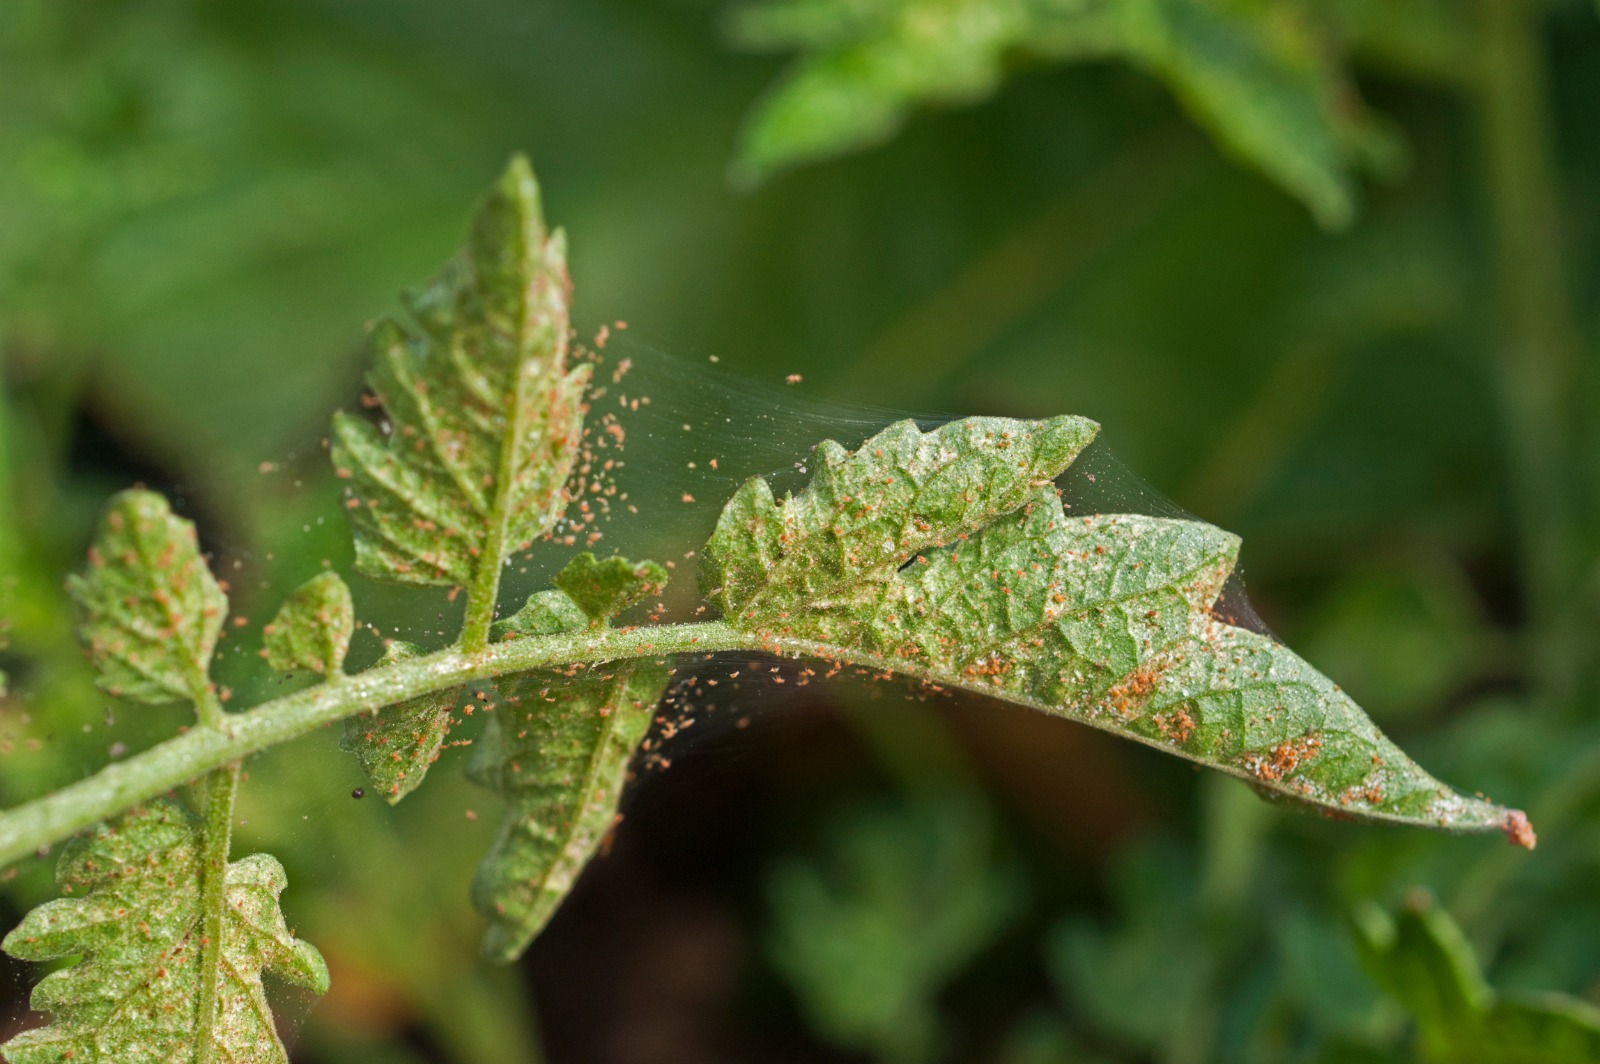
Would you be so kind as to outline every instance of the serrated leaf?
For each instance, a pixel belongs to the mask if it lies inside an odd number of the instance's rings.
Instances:
[[[113,497],[106,508],[83,574],[69,576],[66,587],[80,610],[80,634],[97,669],[97,686],[114,696],[150,704],[206,698],[210,660],[222,628],[228,602],[200,554],[193,524],[173,515],[165,499],[152,492],[131,489]]]
[[[273,620],[263,630],[266,657],[272,668],[283,671],[305,670],[328,676],[340,674],[354,629],[354,612],[349,588],[337,573],[323,572],[301,585],[282,606]]]
[[[1362,959],[1374,981],[1404,1006],[1417,1025],[1418,1047],[1424,1059],[1442,1064],[1585,1064],[1600,1059],[1600,1010],[1588,1002],[1562,994],[1499,994],[1486,982],[1471,945],[1455,922],[1427,896],[1418,895],[1392,920],[1376,909],[1367,911],[1357,940]]]
[[[778,502],[760,477],[747,481],[727,504],[705,551],[702,579],[708,595],[731,617],[756,619],[798,610],[842,610],[875,593],[880,579],[923,549],[945,544],[1022,505],[1037,486],[1054,480],[1093,438],[1099,426],[1084,418],[1060,417],[1046,421],[1025,422],[1002,418],[967,418],[923,434],[912,421],[897,422],[851,453],[830,439],[816,448],[816,472],[806,490]]]
[[[432,693],[391,705],[369,714],[365,713],[346,718],[340,745],[343,750],[355,754],[369,783],[393,806],[419,786],[438,755],[453,723],[452,709],[465,690],[458,687]],[[390,664],[423,654],[422,649],[399,640],[389,641],[381,664]]]
[[[537,671],[501,680],[493,716],[476,744],[468,775],[477,782],[500,793],[506,806],[497,838],[478,869],[472,892],[474,903],[490,922],[483,944],[484,956],[501,961],[514,960],[544,927],[600,845],[615,818],[628,767],[649,726],[669,677],[664,666],[642,666],[574,678],[565,672]],[[521,611],[494,626],[496,640],[584,630],[591,621],[565,591],[549,590],[535,594]]]
[[[5,1058],[15,1064],[164,1064],[196,1059],[202,1030],[209,1031],[215,1059],[251,1064],[286,1064],[288,1058],[276,1033],[260,978],[264,971],[320,994],[328,989],[327,969],[316,949],[290,935],[277,903],[287,881],[278,860],[258,853],[227,865],[217,1014],[202,1024],[200,1015],[202,830],[196,818],[175,802],[163,799],[131,811],[69,844],[58,865],[57,880],[64,897],[38,906],[3,941],[5,951],[22,960],[49,961],[83,954],[77,965],[48,974],[33,991],[32,1007],[53,1014],[50,1026],[24,1032],[4,1045]]]
[[[649,597],[659,595],[668,580],[667,570],[653,560],[636,563],[615,556],[600,562],[591,552],[585,551],[573,558],[551,581],[562,591],[595,623],[603,623],[630,606]]]
[[[1338,60],[1336,27],[1314,22],[1307,11],[1288,4],[1230,5],[1201,0],[1090,0],[1069,4],[1036,0],[776,0],[740,8],[733,23],[734,39],[748,48],[797,50],[800,58],[753,110],[741,137],[738,174],[753,181],[795,164],[869,146],[891,137],[917,104],[966,104],[992,95],[1014,53],[1060,61],[1123,59],[1164,81],[1189,111],[1226,149],[1304,201],[1323,225],[1342,226],[1354,214],[1355,188],[1351,172],[1357,165],[1386,162],[1398,149],[1366,112]]]
[[[350,414],[335,417],[332,452],[340,476],[349,479],[349,511],[354,524],[357,568],[365,574],[415,584],[469,586],[485,566],[497,572],[507,556],[548,531],[566,505],[565,484],[579,448],[588,365],[567,370],[569,289],[563,235],[546,231],[534,176],[519,155],[480,205],[462,253],[425,289],[408,298],[412,326],[387,318],[373,328],[368,342],[376,365],[369,380],[387,418],[382,428]]]
[[[532,673],[502,683],[494,717],[475,747],[471,778],[501,793],[507,805],[498,836],[480,866],[472,887],[473,902],[490,922],[482,947],[486,957],[505,962],[516,959],[549,920],[611,828],[633,756],[647,731],[669,678],[666,667],[639,666],[610,675],[573,681],[560,674]]]
[[[1076,452],[1050,441],[1072,423],[1008,423],[1010,437],[1067,457],[1039,465],[1027,474],[923,478],[888,457],[912,452],[904,425],[893,426],[850,455],[831,442],[818,449],[825,458],[810,487],[778,504],[759,479],[743,485],[723,513],[706,553],[726,622],[784,650],[868,663],[940,685],[985,693],[1098,727],[1245,778],[1266,792],[1337,815],[1464,830],[1502,829],[1524,845],[1533,841],[1522,814],[1453,793],[1408,758],[1332,683],[1271,638],[1225,624],[1209,611],[1234,567],[1238,539],[1205,523],[1126,515],[1066,516],[1054,488],[1036,486]],[[975,471],[991,458],[996,424],[937,434],[946,469]],[[930,515],[964,513],[961,523]]]

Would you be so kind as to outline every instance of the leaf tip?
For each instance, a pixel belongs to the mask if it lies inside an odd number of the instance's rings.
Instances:
[[[534,229],[543,230],[543,219],[540,186],[531,162],[525,153],[516,152],[511,157],[489,194],[489,199],[510,207],[523,218],[533,223]]]
[[[1506,810],[1501,826],[1511,844],[1531,851],[1537,846],[1537,836],[1529,819],[1523,811],[1515,809]]]

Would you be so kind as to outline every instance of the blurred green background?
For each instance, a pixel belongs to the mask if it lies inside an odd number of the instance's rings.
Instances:
[[[515,149],[535,159],[551,217],[569,230],[581,331],[622,318],[657,375],[656,416],[773,404],[672,370],[654,351],[775,386],[811,404],[746,448],[744,473],[783,466],[832,424],[842,439],[875,416],[825,405],[1099,419],[1120,462],[1186,510],[1242,534],[1251,600],[1264,618],[1444,780],[1530,810],[1540,847],[1315,821],[1261,805],[1240,785],[1073,725],[970,700],[911,701],[894,685],[727,686],[701,735],[635,785],[613,844],[517,968],[482,966],[465,888],[493,827],[492,803],[447,763],[399,810],[347,797],[359,774],[329,739],[306,739],[251,763],[238,847],[272,849],[289,868],[288,918],[328,956],[334,988],[325,1001],[282,1001],[296,1061],[347,1064],[798,1061],[1171,1062],[1583,1061],[1597,1059],[1560,1041],[1600,999],[1600,24],[1594,4],[1577,0],[804,0],[738,7],[718,0],[10,0],[0,7],[0,608],[0,802],[22,801],[173,731],[181,713],[109,706],[78,659],[59,580],[78,563],[104,495],[137,480],[165,490],[198,522],[242,618],[267,615],[300,578],[351,555],[320,444],[329,413],[361,389],[360,326],[451,253],[471,201]],[[675,556],[694,546],[734,478],[701,472],[691,517],[639,521],[618,540]],[[358,584],[363,619],[424,636],[447,603]],[[270,695],[246,619],[223,658],[238,706]],[[677,498],[678,452],[661,431],[634,449],[641,491]],[[0,874],[0,924],[49,893],[48,860]],[[1492,1001],[1565,994],[1500,1049]],[[0,1038],[22,1024],[31,972],[0,958]]]

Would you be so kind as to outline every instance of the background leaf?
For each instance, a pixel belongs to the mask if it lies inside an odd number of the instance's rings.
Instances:
[[[1426,895],[1419,895],[1391,921],[1382,911],[1368,910],[1362,922],[1360,941],[1364,961],[1375,981],[1404,1006],[1416,1025],[1419,1050],[1430,1060],[1466,1064],[1577,1064],[1600,1056],[1600,1007],[1561,994],[1503,995],[1493,990],[1485,980],[1472,947],[1457,924]]]
[[[810,856],[789,855],[773,866],[765,886],[775,920],[767,936],[767,948],[814,1027],[831,1041],[895,1064],[913,1064],[949,1057],[947,1036],[939,1020],[938,993],[1014,920],[1025,898],[1016,868],[996,861],[996,828],[983,804],[964,794],[923,795],[907,806],[858,807],[830,822],[818,853]]]
[[[1160,78],[1230,154],[1259,169],[1305,203],[1321,224],[1335,229],[1351,223],[1357,196],[1352,170],[1366,162],[1392,169],[1398,149],[1387,130],[1369,117],[1338,60],[1336,36],[1312,6],[1292,2],[1220,3],[1213,0],[1098,0],[1070,5],[1036,0],[777,0],[738,9],[732,34],[744,47],[799,50],[799,59],[749,116],[740,149],[739,172],[751,180],[792,165],[872,145],[893,136],[916,104],[967,104],[993,94],[1014,54],[1045,61],[1126,60]]]

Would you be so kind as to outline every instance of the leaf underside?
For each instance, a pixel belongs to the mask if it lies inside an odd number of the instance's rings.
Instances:
[[[591,552],[582,552],[571,560],[553,579],[555,586],[566,593],[585,615],[597,622],[603,622],[630,606],[651,596],[659,594],[667,582],[667,569],[652,561],[633,563],[619,557],[612,557],[599,562]]]
[[[500,793],[506,804],[498,836],[479,868],[471,890],[474,902],[490,923],[483,942],[484,956],[501,961],[514,960],[544,927],[611,829],[632,758],[648,729],[669,677],[665,666],[657,664],[572,676],[564,672],[537,671],[501,680],[493,716],[476,745],[469,773],[475,781]],[[532,596],[527,607],[496,629],[502,639],[582,630],[589,619],[565,592],[551,589]]]
[[[290,935],[277,902],[287,880],[277,859],[257,853],[227,867],[217,1015],[204,1025],[198,1014],[202,978],[200,858],[204,834],[198,821],[178,803],[162,798],[70,842],[57,868],[57,880],[64,897],[36,907],[4,941],[5,951],[22,960],[51,961],[83,954],[76,965],[49,974],[33,989],[32,1007],[52,1014],[51,1025],[21,1033],[3,1046],[5,1059],[16,1064],[167,1064],[195,1059],[202,1029],[209,1029],[214,1059],[259,1064],[287,1064],[260,979],[264,971],[320,994],[327,990],[327,969],[316,949]]]
[[[155,705],[201,698],[207,686],[209,664],[223,624],[228,602],[200,554],[193,524],[173,515],[164,497],[148,491],[132,490],[117,494],[109,502],[89,554],[86,572],[68,577],[67,588],[80,611],[80,635],[97,670],[97,684],[110,695]]]
[[[368,781],[392,806],[418,787],[438,755],[453,724],[452,710],[466,689],[458,687],[435,692],[394,704],[370,714],[361,714],[346,718],[340,747],[356,756]],[[382,664],[389,664],[421,655],[422,649],[396,639],[388,644]]]
[[[354,629],[354,610],[348,587],[337,573],[323,572],[299,587],[283,605],[273,620],[264,630],[265,653],[271,667],[283,671],[304,670],[328,676],[340,673]]]
[[[1324,38],[1327,29],[1281,4],[1268,15],[1246,6],[1191,0],[1094,0],[1065,4],[1050,0],[771,0],[740,8],[732,26],[735,38],[748,48],[797,51],[795,64],[758,104],[744,126],[738,171],[755,180],[800,162],[824,158],[881,142],[894,134],[917,104],[967,104],[993,94],[1015,54],[1059,61],[1120,59],[1142,68],[1165,83],[1184,106],[1228,151],[1260,170],[1307,204],[1319,221],[1330,228],[1348,223],[1354,212],[1356,191],[1351,172],[1361,162],[1381,161],[1395,150],[1359,99]]]
[[[810,486],[779,504],[760,480],[747,483],[728,505],[705,552],[727,623],[766,638],[772,649],[872,665],[938,685],[980,692],[1083,722],[1243,777],[1268,794],[1336,815],[1470,831],[1500,828],[1522,842],[1522,815],[1448,790],[1395,747],[1339,688],[1286,648],[1264,635],[1228,625],[1210,612],[1237,558],[1238,539],[1207,524],[1134,515],[1067,516],[1055,488],[1041,485],[1076,455],[1077,423],[968,419],[911,440],[912,424],[894,425],[850,455],[835,443],[818,448],[824,459]],[[945,477],[945,470],[973,467],[1006,436],[1064,459],[1034,466],[1025,496],[1006,478]],[[907,455],[938,454],[948,463],[936,474]],[[885,486],[883,494],[857,495],[859,484]]]
[[[546,231],[532,172],[519,156],[481,204],[464,249],[428,287],[406,299],[412,325],[385,318],[370,331],[369,344],[375,365],[369,381],[386,418],[382,427],[355,415],[335,417],[332,452],[338,474],[348,481],[347,505],[354,529],[357,568],[366,575],[423,585],[470,586],[482,566],[499,567],[510,553],[525,548],[550,529],[566,505],[565,485],[581,442],[583,399],[591,368],[566,368],[569,288],[563,235]]]

